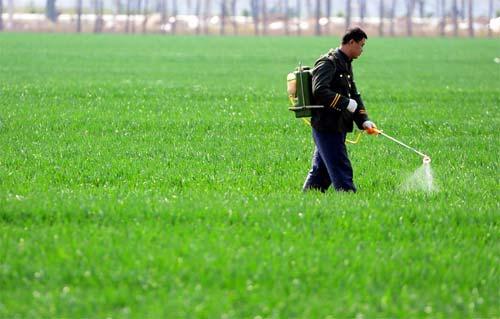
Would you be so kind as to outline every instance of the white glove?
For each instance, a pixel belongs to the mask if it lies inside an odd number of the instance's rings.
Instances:
[[[364,121],[362,125],[364,129],[371,129],[376,128],[376,126],[373,122],[369,121]]]
[[[381,131],[377,129],[376,125],[373,122],[369,121],[364,121],[362,125],[366,132],[371,135],[377,135],[381,133]]]
[[[358,103],[357,105],[357,102],[353,99],[349,99],[349,103],[347,107],[347,110],[352,113],[354,113],[356,111]]]

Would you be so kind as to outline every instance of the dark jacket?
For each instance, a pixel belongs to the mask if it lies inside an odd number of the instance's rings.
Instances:
[[[353,121],[357,123],[358,128],[363,129],[362,125],[368,118],[362,99],[358,92],[353,78],[351,62],[341,50],[339,48],[331,50],[325,55],[318,59],[313,70],[312,81],[313,96],[316,103],[325,107],[321,109],[316,109],[312,111],[311,125],[319,131],[352,132],[353,128]],[[353,114],[346,109],[349,103],[350,98],[356,100],[358,107]]]

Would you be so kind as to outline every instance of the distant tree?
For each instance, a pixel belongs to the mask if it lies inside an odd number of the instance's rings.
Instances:
[[[171,31],[174,36],[177,32],[177,21],[178,9],[177,0],[172,0],[172,18],[170,22],[171,24]]]
[[[424,18],[425,16],[425,0],[417,0],[418,9],[419,15],[420,18]]]
[[[201,0],[197,0],[195,10],[195,14],[198,18],[198,24],[196,28],[196,34],[200,35],[203,22],[203,18],[201,12]]]
[[[364,23],[364,20],[366,15],[367,7],[366,0],[358,0],[359,11],[360,19],[360,23],[363,27]]]
[[[142,32],[144,35],[147,31],[147,24],[149,17],[149,12],[148,8],[149,6],[149,2],[148,0],[144,0],[144,7],[143,14],[144,18],[142,24]]]
[[[236,18],[238,14],[237,11],[237,0],[231,0],[231,12],[232,18],[233,32],[236,36],[238,33],[238,24]]]
[[[468,25],[469,35],[470,37],[474,37],[474,30],[473,5],[473,0],[469,0],[468,3]]]
[[[159,3],[160,17],[161,31],[162,33],[166,33],[166,29],[165,29],[167,22],[167,13],[168,15],[167,8],[167,0],[158,0],[160,1]],[[127,0],[129,1],[131,0]]]
[[[76,7],[77,21],[76,32],[80,33],[82,29],[81,24],[82,6],[82,0],[77,0],[76,3]]]
[[[491,21],[493,19],[494,11],[494,7],[493,0],[489,0],[489,4],[488,17],[489,17],[488,21]],[[488,26],[488,36],[491,37],[492,37],[492,29],[489,23]]]
[[[466,6],[466,2],[465,0],[461,0],[461,5],[459,11],[460,17],[463,22],[465,19]]]
[[[453,0],[452,3],[452,16],[453,30],[453,34],[454,36],[458,36],[458,11],[457,0]]]
[[[104,5],[102,0],[94,0],[94,9],[95,17],[94,29],[94,33],[99,33],[102,31],[103,23],[103,19],[102,15],[103,13],[103,9]]]
[[[137,15],[141,13],[142,1],[143,0],[136,0],[134,11],[133,20],[133,31],[135,34],[136,30],[136,25]]]
[[[7,7],[8,5],[8,18],[7,29],[12,29],[14,26],[13,18],[14,10],[14,1],[12,0],[8,0]]]
[[[283,0],[283,15],[284,27],[284,31],[285,35],[289,36],[289,5],[288,0]]]
[[[261,5],[262,13],[262,24],[263,26],[262,31],[263,35],[267,35],[268,33],[268,19],[267,4],[266,0],[263,0]]]
[[[346,30],[350,27],[351,21],[351,10],[352,6],[351,4],[351,0],[346,0],[346,9],[345,22],[345,26]]]
[[[253,20],[254,28],[254,33],[255,35],[259,35],[259,24],[260,4],[260,0],[251,0],[251,12]]]
[[[301,24],[300,26],[301,20],[301,0],[297,0],[296,3],[297,22],[297,34],[300,35],[301,35]]]
[[[385,7],[384,0],[380,0],[379,9],[379,15],[380,19],[379,26],[379,35],[382,36],[384,35],[384,23]]]
[[[321,16],[321,0],[316,0],[315,11],[315,34],[316,36],[320,36],[321,34],[321,26],[320,22]]]
[[[2,19],[3,11],[3,0],[0,0],[0,31],[4,30],[3,29],[3,17]]]
[[[113,31],[116,31],[117,20],[117,16],[121,11],[121,0],[114,0],[113,13]]]
[[[311,0],[306,0],[306,4],[307,16],[308,19],[313,15],[313,11],[312,4]]]
[[[441,36],[445,36],[446,18],[446,0],[441,0],[441,17],[440,30],[440,34]]]
[[[46,3],[46,16],[50,21],[55,22],[57,21],[57,15],[58,17],[56,6],[56,0],[47,0]]]
[[[413,34],[413,20],[412,18],[415,6],[415,0],[406,0],[407,10],[406,18],[407,26],[407,34],[408,36],[412,36]]]
[[[330,32],[330,20],[332,5],[332,1],[330,0],[325,0],[326,4],[325,13],[326,19],[327,17],[327,22],[325,26],[326,32],[328,35]]]
[[[205,0],[204,21],[205,19],[204,28],[204,34],[209,34],[209,23],[211,12],[210,8],[211,6],[211,0]]]
[[[393,36],[395,35],[395,15],[397,2],[396,0],[392,0],[392,3],[390,11],[390,35]]]
[[[131,6],[131,0],[126,0],[126,19],[125,28],[125,32],[128,33],[130,32],[130,24]],[[164,2],[167,0],[161,0]]]
[[[225,33],[225,25],[227,13],[226,0],[221,0],[220,3],[221,16],[220,21],[220,35],[224,35]]]

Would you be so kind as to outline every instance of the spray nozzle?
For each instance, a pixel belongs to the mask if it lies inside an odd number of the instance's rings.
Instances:
[[[429,156],[425,155],[423,158],[423,164],[429,164],[431,162],[431,158]]]

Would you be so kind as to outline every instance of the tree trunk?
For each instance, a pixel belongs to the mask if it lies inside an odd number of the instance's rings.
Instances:
[[[297,18],[297,35],[301,36],[301,0],[297,0],[296,2]]]
[[[147,33],[147,24],[149,16],[149,12],[148,7],[149,5],[148,0],[144,0],[144,6],[143,15],[144,17],[142,25],[142,33],[145,34]]]
[[[490,22],[493,18],[494,7],[493,0],[489,0],[489,7],[488,14],[489,18],[488,21]],[[488,25],[488,37],[492,37],[492,29],[490,23]]]
[[[396,6],[397,2],[396,0],[392,0],[392,3],[390,13],[390,35],[393,36],[395,35],[395,26],[394,28],[395,23],[394,19],[395,19]]]
[[[0,31],[4,30],[3,29],[3,17],[2,19],[3,11],[3,0],[0,0]]]
[[[102,31],[102,27],[103,21],[102,15],[103,1],[101,0],[95,0],[94,3],[95,22],[94,23],[94,33],[99,33]]]
[[[412,18],[415,5],[415,0],[407,0],[407,35],[411,37],[412,35],[413,37],[413,22]]]
[[[257,37],[259,34],[259,15],[260,9],[259,11],[260,5],[259,7],[260,1],[258,0],[251,0],[251,8],[252,16],[254,27],[254,33]]]
[[[346,30],[349,29],[351,22],[351,0],[346,0],[346,6],[345,23],[345,28]]]
[[[313,10],[311,0],[306,0],[307,17],[307,20],[309,20],[313,14]]]
[[[166,31],[165,27],[167,22],[167,13],[166,0],[159,0],[160,19],[160,27],[161,33],[166,33]]]
[[[139,16],[141,12],[142,0],[137,0],[136,7],[134,13],[134,17],[133,21],[134,21],[133,27],[134,33],[136,32],[135,27],[136,29],[136,23],[138,18],[138,14]]]
[[[462,21],[466,20],[465,19],[465,14],[466,8],[465,10],[466,5],[465,0],[461,0],[461,8],[459,12],[460,12],[460,16]]]
[[[458,15],[457,0],[453,0],[452,3],[452,12],[453,30],[453,34],[455,37],[458,36]]]
[[[331,0],[325,0],[326,2],[326,10],[325,14],[327,19],[327,22],[325,26],[326,32],[328,35],[330,32],[330,20],[331,14],[332,4]]]
[[[420,0],[418,1],[419,11],[419,16],[422,20],[425,16],[425,0]]]
[[[440,13],[439,0],[435,0],[435,11],[434,16],[435,14],[436,20],[440,15]]]
[[[172,33],[174,36],[177,32],[177,17],[178,11],[177,0],[172,0],[172,14],[173,20],[172,18],[171,27]]]
[[[289,16],[288,18],[289,12],[289,5],[288,0],[283,0],[283,10],[284,28],[284,32],[287,37],[289,34]]]
[[[201,32],[202,28],[203,18],[201,14],[201,0],[197,0],[196,5],[195,14],[198,18],[198,24],[196,28],[196,33],[198,36]]]
[[[13,29],[14,27],[13,17],[14,11],[14,4],[13,0],[8,0],[7,6],[8,16],[7,29]]]
[[[321,16],[321,0],[316,0],[315,15],[315,34],[316,36],[320,36],[321,34],[321,26],[320,22]]]
[[[94,23],[94,33],[98,33],[98,31],[99,25],[98,27],[99,21],[99,1],[97,0],[95,0],[93,1],[94,11],[95,18]]]
[[[57,21],[57,11],[56,6],[55,4],[56,0],[47,0],[46,3],[46,16],[50,21],[55,22]]]
[[[100,0],[100,6],[99,10],[100,12],[99,16],[100,18],[100,22],[99,26],[100,28],[99,32],[102,32],[104,29],[104,0]]]
[[[125,26],[125,32],[128,33],[130,32],[130,20],[131,0],[125,0],[127,1],[126,6],[126,17],[127,15]],[[165,0],[163,0],[164,3]]]
[[[82,30],[81,18],[82,14],[82,0],[77,0],[76,9],[77,17],[77,21],[76,32],[80,33]]]
[[[268,17],[266,0],[263,0],[262,3],[261,7],[262,9],[262,18],[263,30],[262,28],[263,35],[267,35],[268,33]]]
[[[366,14],[366,0],[358,0],[359,10],[360,18],[360,22],[361,26],[364,26],[364,21]]]
[[[474,37],[474,27],[473,8],[473,0],[469,0],[468,3],[468,23],[469,35],[470,37]]]
[[[379,36],[384,36],[384,25],[385,7],[384,0],[380,0],[379,13],[380,18],[379,27]]]
[[[441,36],[445,36],[446,20],[446,0],[441,0],[441,17],[440,30],[440,34]]]
[[[237,0],[231,0],[231,5],[232,19],[233,31],[234,35],[238,35],[238,24],[236,19],[237,15]]]
[[[221,0],[221,6],[220,11],[221,9],[220,29],[220,35],[224,35],[225,33],[225,29],[226,15],[226,2],[225,0]]]
[[[113,12],[113,31],[116,31],[117,29],[117,15],[120,14],[121,5],[120,0],[115,0],[114,2],[115,4]]]
[[[207,35],[209,34],[210,15],[211,0],[205,0],[205,6],[204,21],[205,19],[204,28],[204,34]]]
[[[134,6],[131,10],[131,32],[134,33],[136,32],[136,24],[137,10],[136,6],[134,9]],[[134,1],[137,5],[137,2],[135,1],[141,1],[139,0],[131,0]]]

